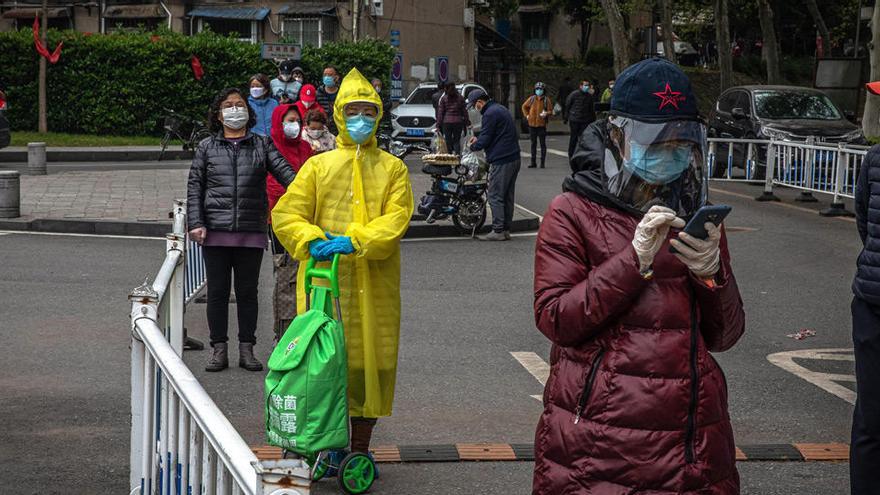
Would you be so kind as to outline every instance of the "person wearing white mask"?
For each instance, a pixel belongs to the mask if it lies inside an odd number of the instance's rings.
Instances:
[[[266,192],[266,178],[269,173],[285,188],[293,181],[296,172],[270,139],[250,132],[256,123],[255,115],[238,88],[227,88],[219,93],[212,103],[209,114],[209,128],[214,134],[198,143],[189,174],[187,188],[187,218],[189,237],[203,246],[208,289],[207,317],[213,351],[205,371],[220,371],[228,367],[228,331],[230,287],[234,273],[238,326],[239,366],[251,371],[262,371],[262,365],[254,356],[255,335],[258,313],[258,281],[263,252],[267,246],[268,202]]]
[[[249,79],[249,89],[248,104],[255,113],[256,123],[252,130],[253,133],[262,136],[269,136],[271,133],[272,121],[272,113],[278,105],[278,102],[270,96],[270,83],[267,77],[262,74],[256,74]]]
[[[314,154],[317,154],[332,150],[336,148],[336,138],[329,130],[327,124],[327,117],[319,105],[306,113],[305,119],[304,134],[303,138],[309,143]]]

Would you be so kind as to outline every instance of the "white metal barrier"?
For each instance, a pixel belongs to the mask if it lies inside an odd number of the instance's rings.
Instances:
[[[133,290],[129,297],[131,304],[131,436],[130,479],[131,493],[181,495],[199,494],[286,495],[309,495],[309,467],[301,460],[260,461],[208,395],[181,358],[183,346],[183,314],[186,301],[192,298],[205,283],[200,247],[187,242],[185,208],[183,201],[174,201],[172,233],[167,235],[165,259],[152,284],[147,282]]]
[[[778,186],[794,188],[803,191],[800,200],[815,200],[809,193],[820,193],[833,195],[831,206],[819,213],[828,216],[848,216],[853,214],[845,208],[842,198],[853,198],[859,170],[868,147],[855,145],[815,143],[812,139],[805,142],[720,138],[709,138],[708,172],[712,180],[755,182],[764,182],[764,192],[757,199],[761,201],[779,201],[773,193],[773,187]],[[727,167],[722,171],[716,167]],[[719,155],[719,149],[726,152]],[[718,162],[722,156],[724,161]]]

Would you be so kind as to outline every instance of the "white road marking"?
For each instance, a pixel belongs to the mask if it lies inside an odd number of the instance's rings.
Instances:
[[[46,232],[30,231],[0,231],[0,235],[8,235],[12,234],[21,235],[32,235],[55,236],[80,237],[102,238],[121,239],[144,240],[165,240],[164,237],[131,236],[117,235],[105,235],[93,234],[71,233]]]
[[[539,219],[539,223],[543,222],[543,216],[519,204],[515,203],[515,207],[519,208],[522,211],[526,213],[534,216],[538,218]]]
[[[856,402],[856,393],[850,389],[836,382],[855,382],[855,376],[841,374],[816,372],[794,362],[794,359],[826,360],[837,361],[854,361],[853,349],[839,348],[837,349],[812,349],[782,352],[771,354],[767,356],[769,362],[799,377],[852,404]]]
[[[547,153],[552,154],[563,157],[568,158],[568,156],[567,152],[562,151],[551,148],[547,148]],[[529,152],[521,151],[521,156],[524,158],[531,158],[531,154]]]
[[[510,354],[537,379],[542,386],[545,386],[550,372],[550,366],[539,356],[533,352],[512,352]],[[542,401],[542,395],[530,395],[537,400]]]

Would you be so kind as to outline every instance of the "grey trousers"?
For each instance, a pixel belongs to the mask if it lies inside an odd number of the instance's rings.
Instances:
[[[515,161],[491,164],[488,182],[488,199],[492,214],[492,230],[496,232],[509,231],[513,220],[515,188],[515,183],[522,164],[518,157]]]

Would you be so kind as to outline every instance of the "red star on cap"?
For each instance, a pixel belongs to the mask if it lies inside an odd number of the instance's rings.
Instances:
[[[679,109],[678,104],[681,94],[681,92],[671,90],[669,83],[666,83],[665,90],[661,92],[656,92],[652,95],[659,97],[661,100],[658,109],[663,109],[667,105],[671,105],[677,110]]]

